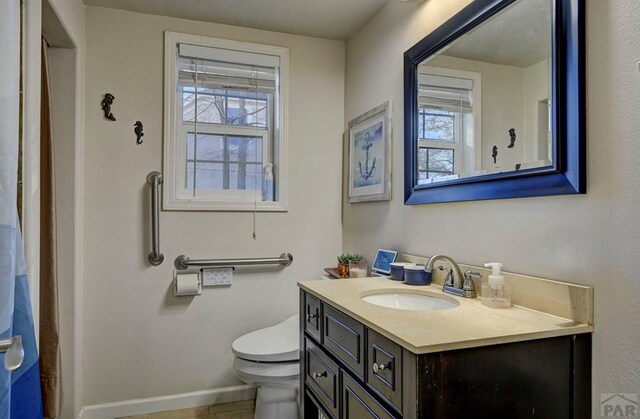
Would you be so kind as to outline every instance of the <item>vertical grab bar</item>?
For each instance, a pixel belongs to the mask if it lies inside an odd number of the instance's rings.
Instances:
[[[160,252],[159,225],[160,199],[160,186],[163,182],[163,178],[162,173],[156,171],[148,173],[146,181],[151,185],[151,213],[152,235],[152,250],[148,256],[148,260],[151,265],[156,266],[160,265],[164,260],[164,255]]]

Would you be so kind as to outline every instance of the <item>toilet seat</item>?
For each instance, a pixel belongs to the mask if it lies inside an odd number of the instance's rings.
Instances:
[[[265,381],[272,382],[292,380],[297,380],[299,375],[300,367],[298,361],[281,362],[273,363],[249,361],[236,357],[233,362],[234,369],[238,375],[246,379],[253,383]]]
[[[235,356],[244,360],[256,362],[272,362],[295,361],[299,360],[299,315],[297,314],[288,318],[282,322],[273,326],[257,330],[246,334],[235,340],[232,344],[232,350]]]

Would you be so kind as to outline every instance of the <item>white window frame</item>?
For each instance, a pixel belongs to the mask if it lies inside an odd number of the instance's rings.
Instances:
[[[287,48],[165,31],[164,122],[163,209],[181,211],[239,211],[286,212],[288,203],[288,104],[289,52]],[[216,133],[263,137],[263,162],[269,162],[270,156],[274,156],[274,181],[276,192],[274,201],[262,201],[262,190],[256,192],[252,190],[242,191],[236,190],[202,191],[195,197],[184,188],[186,168],[186,134],[193,124],[183,123],[178,111],[178,100],[182,101],[182,96],[178,97],[179,82],[177,70],[178,44],[187,44],[275,56],[279,57],[279,109],[275,116],[272,132],[275,138],[273,142],[269,139],[268,130],[258,128],[209,126],[198,124],[198,134]]]
[[[456,130],[458,133],[454,142],[443,140],[433,140],[419,139],[419,147],[454,149],[454,174],[462,174],[476,171],[481,167],[482,149],[482,122],[481,124],[482,115],[481,74],[477,72],[438,67],[425,66],[420,68],[420,74],[428,76],[439,76],[471,80],[473,84],[472,94],[473,98],[473,127],[465,126],[464,119],[464,115],[456,119]],[[467,151],[473,149],[473,155],[469,157]],[[471,140],[474,144],[468,144]]]

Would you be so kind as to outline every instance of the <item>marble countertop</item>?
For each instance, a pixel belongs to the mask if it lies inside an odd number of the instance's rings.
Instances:
[[[442,293],[441,286],[433,284],[429,286],[412,286],[382,278],[360,278],[356,279],[304,281],[298,283],[299,287],[314,295],[414,353],[420,354],[514,342],[592,332],[593,326],[520,306],[513,306],[509,308],[491,308],[482,304],[480,298],[470,299]],[[360,298],[367,294],[392,291],[429,294],[458,302],[458,306],[446,310],[422,312],[381,307],[364,301]]]

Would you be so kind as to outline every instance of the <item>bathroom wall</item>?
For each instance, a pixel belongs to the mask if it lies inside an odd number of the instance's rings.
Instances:
[[[547,102],[551,97],[550,60],[544,60],[540,62],[523,69],[524,75],[524,131],[521,139],[524,145],[523,156],[523,161],[530,162],[546,159],[548,155],[548,130],[549,124],[548,111],[548,107],[540,105],[543,102]],[[544,108],[544,114],[540,113]]]
[[[51,7],[53,9],[68,35],[75,45],[76,48],[80,48],[84,45],[85,33],[85,6],[83,0],[47,0]]]
[[[239,384],[232,370],[231,341],[248,331],[274,324],[297,311],[297,280],[320,278],[324,267],[332,265],[342,248],[340,215],[341,151],[344,115],[345,42],[148,15],[95,7],[87,7],[87,33],[85,134],[84,317],[84,405],[217,388]],[[256,214],[257,240],[252,239],[252,213],[214,212],[161,212],[161,249],[167,258],[160,267],[150,267],[146,261],[149,250],[149,191],[144,182],[148,172],[162,169],[163,63],[163,34],[166,30],[283,46],[290,48],[289,171],[289,212]],[[293,253],[294,261],[289,268],[237,270],[231,288],[207,289],[195,298],[173,298],[170,291],[174,259],[182,253],[194,258],[214,258],[276,256],[285,251]],[[116,95],[112,109],[117,122],[104,121],[100,108],[100,100],[106,92]],[[132,126],[137,119],[144,123],[144,142],[137,146]]]
[[[640,189],[637,182],[640,122],[636,112],[640,107],[640,76],[637,68],[640,3],[634,0],[587,1],[587,29],[588,195],[579,195],[412,206],[403,205],[403,52],[467,4],[468,0],[430,0],[423,2],[389,2],[347,43],[346,98],[346,121],[389,99],[393,99],[393,197],[390,202],[343,204],[343,250],[358,251],[372,259],[376,248],[393,248],[419,255],[447,254],[459,261],[476,265],[490,261],[503,261],[505,270],[595,286],[595,332],[593,336],[593,395],[594,417],[599,417],[600,393],[637,393],[640,389],[640,334],[635,319],[640,318],[640,291],[638,250],[640,246]]]

